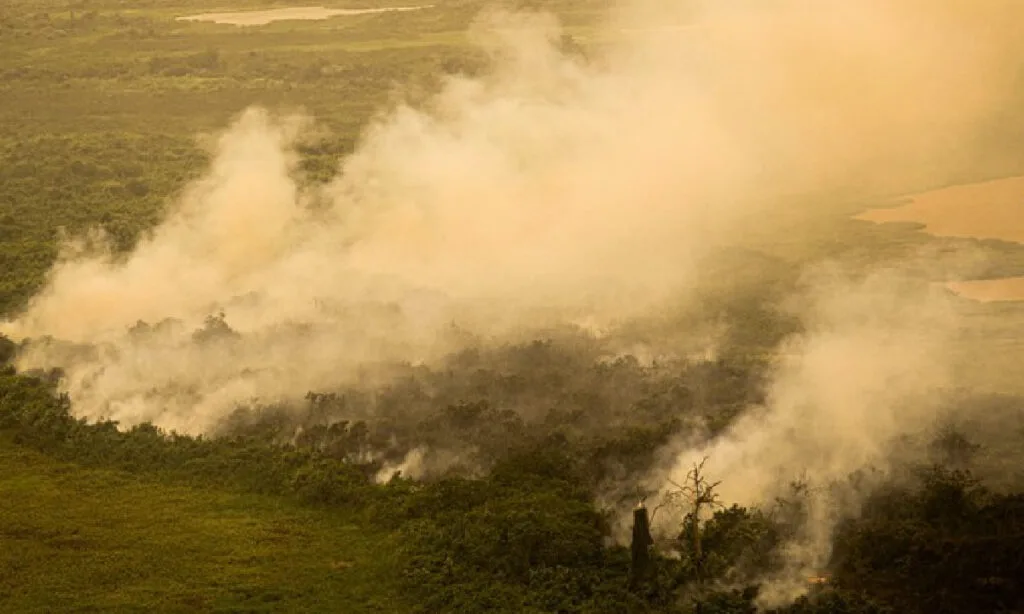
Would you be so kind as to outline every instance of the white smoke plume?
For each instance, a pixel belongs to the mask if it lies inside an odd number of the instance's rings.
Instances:
[[[957,317],[947,294],[924,283],[915,283],[894,272],[879,272],[857,281],[831,267],[809,277],[809,294],[801,298],[806,331],[783,346],[764,407],[751,408],[721,435],[702,445],[680,444],[669,451],[673,461],[669,468],[652,476],[650,485],[657,490],[686,482],[687,473],[705,458],[704,473],[711,481],[720,481],[716,491],[724,502],[761,506],[770,510],[777,497],[787,497],[790,483],[801,481],[810,490],[804,502],[807,516],[798,536],[784,546],[786,569],[766,582],[761,592],[761,605],[778,606],[807,591],[807,578],[821,574],[829,560],[833,530],[840,519],[854,514],[862,493],[850,493],[848,479],[862,469],[886,470],[895,445],[905,436],[915,434],[934,422],[949,384],[948,346],[955,338]]]
[[[659,311],[673,299],[683,299],[700,274],[694,264],[725,243],[741,243],[744,224],[764,224],[771,198],[787,193],[920,179],[950,161],[944,142],[965,141],[1006,94],[1005,59],[1008,10],[1003,3],[934,4],[911,2],[658,3],[657,16],[635,2],[613,13],[606,28],[615,41],[589,61],[559,51],[557,23],[547,15],[492,13],[483,18],[477,34],[493,58],[493,69],[481,78],[454,77],[424,109],[400,106],[369,127],[357,152],[344,161],[338,178],[320,195],[331,207],[313,212],[295,178],[292,144],[305,122],[250,109],[219,139],[210,172],[185,190],[167,218],[126,257],[78,254],[57,263],[46,287],[4,332],[16,337],[46,336],[101,345],[98,355],[68,363],[51,345],[39,344],[22,356],[22,366],[63,366],[77,412],[201,433],[240,400],[289,397],[350,377],[359,365],[387,359],[424,360],[451,346],[450,324],[486,336],[564,320],[615,321]],[[242,340],[197,347],[184,334],[221,308]],[[170,318],[182,322],[181,329],[126,341],[125,328]],[[665,36],[665,23],[687,27]]]

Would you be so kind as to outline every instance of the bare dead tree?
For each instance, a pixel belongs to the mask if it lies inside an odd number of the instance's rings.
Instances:
[[[698,594],[696,608],[697,613],[702,611],[702,600],[704,576],[703,571],[703,552],[701,540],[700,523],[701,513],[706,510],[724,507],[715,489],[722,481],[708,482],[703,469],[709,457],[704,457],[699,463],[695,463],[688,472],[683,485],[668,479],[674,489],[664,493],[661,504],[655,508],[651,516],[652,522],[655,513],[662,507],[666,505],[686,510],[686,518],[690,518],[690,527],[687,527],[684,519],[683,533],[689,528],[692,533],[691,538],[692,553]]]

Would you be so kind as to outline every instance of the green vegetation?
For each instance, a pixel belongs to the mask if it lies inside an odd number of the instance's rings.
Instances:
[[[0,600],[9,609],[46,609],[53,599],[71,599],[75,604],[144,609],[149,605],[237,609],[356,611],[357,604],[402,612],[690,612],[698,599],[704,612],[749,612],[758,593],[758,579],[781,569],[786,558],[775,548],[804,527],[809,493],[797,483],[790,496],[763,510],[730,506],[697,527],[702,547],[696,554],[689,546],[695,530],[689,515],[678,530],[679,559],[654,557],[645,580],[631,584],[629,549],[608,544],[613,519],[592,502],[620,477],[647,467],[658,444],[688,431],[679,420],[602,432],[589,431],[569,402],[538,419],[524,421],[516,411],[497,411],[484,404],[460,404],[403,423],[400,408],[425,402],[411,380],[384,391],[381,408],[399,410],[371,423],[332,420],[329,416],[346,397],[312,394],[305,403],[307,427],[293,443],[281,441],[304,407],[241,409],[218,439],[199,439],[162,433],[146,425],[121,432],[111,423],[88,424],[70,416],[67,399],[53,393],[51,383],[7,370],[0,384],[0,457],[8,470],[0,484],[6,578]],[[1023,596],[1024,513],[1019,496],[989,493],[970,474],[978,448],[956,431],[948,431],[932,445],[932,465],[910,465],[869,499],[861,516],[841,525],[828,569],[832,580],[781,612],[957,612],[980,605],[983,611],[1009,611]],[[453,467],[424,482],[395,477],[380,486],[372,483],[395,443],[427,442],[447,451],[457,442],[479,453],[471,462],[489,467],[486,477],[470,479]],[[658,408],[658,376],[627,360],[602,373],[621,391],[645,390],[652,396],[631,405],[653,417],[685,417],[702,408],[728,412],[732,390],[708,391],[701,404],[679,413],[675,405],[701,381],[722,381],[722,373],[676,372],[676,400]],[[548,345],[511,350],[533,358],[505,376],[534,390],[529,365],[544,364]],[[993,421],[1005,427],[1017,400],[989,401]],[[477,384],[506,385],[502,376],[466,371]],[[757,369],[735,371],[735,384],[754,384]],[[60,573],[76,565],[94,565],[93,576]],[[834,488],[850,489],[871,476],[856,474]],[[598,408],[608,391],[597,389],[588,402]]]
[[[348,612],[396,611],[404,607],[394,584],[394,547],[388,536],[342,514],[300,508],[276,498],[161,482],[150,475],[106,469],[91,469],[60,463],[5,438],[0,444],[0,599],[5,612],[98,611],[308,611],[337,612],[341,603]]]

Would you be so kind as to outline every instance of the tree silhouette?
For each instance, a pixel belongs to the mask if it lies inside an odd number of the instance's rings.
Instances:
[[[683,544],[689,538],[691,547],[691,559],[693,563],[696,591],[695,602],[695,610],[698,614],[703,611],[704,579],[704,554],[701,540],[700,517],[705,510],[724,507],[715,490],[722,481],[708,482],[704,470],[708,457],[704,457],[699,463],[694,463],[686,476],[684,483],[680,484],[670,479],[668,481],[675,488],[663,494],[663,501],[659,508],[666,505],[685,510],[682,529],[679,539]]]

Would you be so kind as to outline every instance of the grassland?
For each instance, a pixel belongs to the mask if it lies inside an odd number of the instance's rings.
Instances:
[[[86,468],[54,460],[0,438],[0,608],[5,612],[74,612],[97,611],[149,612],[242,611],[365,612],[398,611],[405,609],[393,584],[396,573],[392,538],[338,512],[302,508],[276,498],[170,484],[115,470]]]

